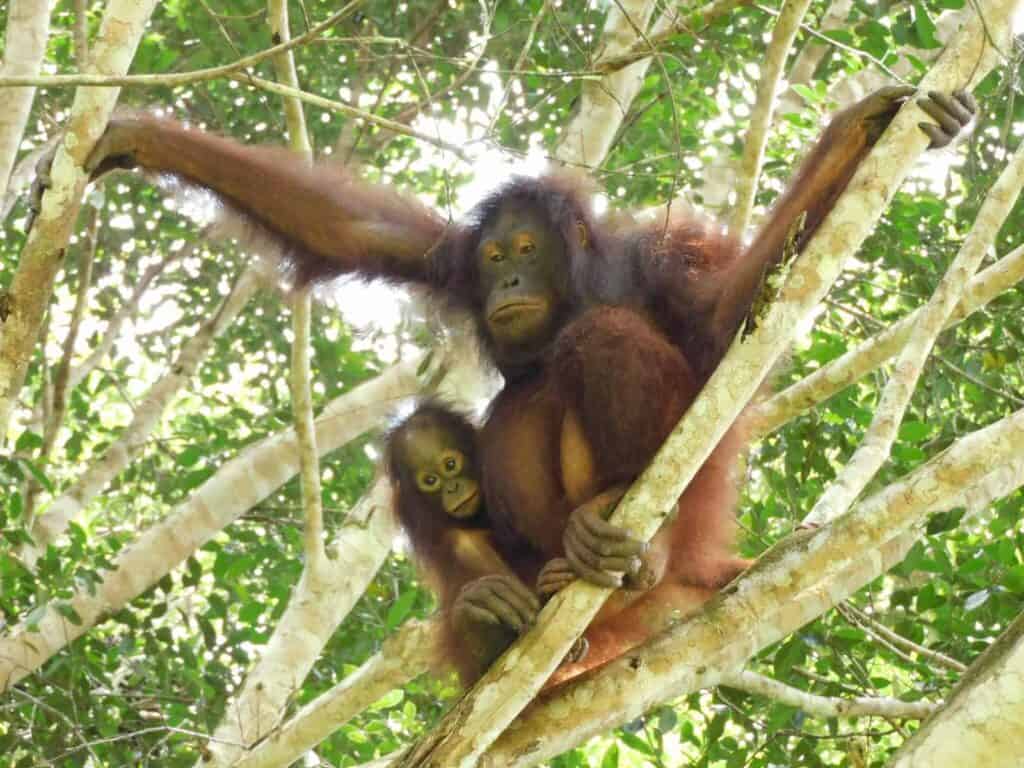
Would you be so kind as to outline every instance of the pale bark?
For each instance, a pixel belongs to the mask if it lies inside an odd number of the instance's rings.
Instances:
[[[300,453],[300,481],[305,523],[304,528],[306,571],[322,568],[325,555],[320,471],[315,440],[309,355],[311,311],[311,297],[307,290],[292,296],[292,322],[293,336],[291,356],[290,387],[295,427]],[[298,162],[311,163],[313,154],[301,101],[286,96],[283,100],[290,147],[302,158]],[[283,0],[268,0],[268,13],[273,41],[280,43],[291,39],[287,5]],[[286,50],[273,58],[277,80],[293,88],[300,88],[292,50]]]
[[[737,197],[730,221],[730,230],[738,237],[742,238],[750,223],[756,193],[784,66],[803,19],[810,4],[810,0],[786,0],[774,25],[771,41],[766,52],[765,61],[761,67],[757,84],[755,101],[741,159],[736,188]]]
[[[739,6],[748,4],[751,0],[713,0],[695,11],[679,13],[674,9],[667,10],[658,25],[646,39],[634,39],[629,47],[614,55],[602,56],[595,64],[593,68],[602,73],[614,73],[648,57],[657,50],[659,45],[676,34],[699,31],[716,20],[729,14]]]
[[[299,689],[321,650],[375,573],[390,547],[395,531],[393,515],[375,513],[375,501],[389,502],[388,486],[380,480],[354,513],[354,526],[342,534],[344,557],[328,566],[324,540],[320,471],[313,414],[309,355],[311,303],[308,289],[291,296],[293,334],[289,382],[297,447],[304,526],[305,567],[271,636],[238,692],[228,704],[223,717],[197,766],[226,766],[235,760],[244,750],[279,724],[289,698]],[[313,157],[301,102],[287,97],[284,101],[290,146],[298,163],[309,163]],[[290,39],[287,5],[281,0],[269,0],[268,12],[272,36],[277,43]],[[292,51],[286,51],[273,58],[277,78],[291,87],[299,87]],[[383,530],[374,532],[369,529],[383,525]]]
[[[82,321],[85,316],[92,279],[92,270],[98,239],[99,213],[94,207],[90,212],[90,217],[78,258],[76,298],[62,348],[61,358],[57,363],[52,378],[52,387],[44,385],[39,393],[40,409],[47,414],[43,427],[43,443],[38,456],[39,464],[46,464],[51,459],[66,412],[70,376],[71,362]],[[25,527],[30,529],[34,518],[37,501],[42,488],[34,475],[30,475],[25,486],[23,516]],[[46,332],[41,339],[41,347],[45,349]]]
[[[50,18],[49,0],[10,0],[8,7],[3,60],[0,76],[33,76],[38,73],[45,54]],[[16,88],[12,89],[0,89],[0,197],[5,193],[20,143],[25,130],[35,93],[35,88]]]
[[[957,441],[944,453],[816,531],[798,533],[777,545],[702,611],[584,679],[568,683],[557,695],[532,705],[479,762],[489,768],[526,768],[573,748],[589,738],[635,718],[657,704],[719,682],[723,672],[737,668],[761,649],[791,634],[861,588],[900,561],[920,535],[917,527],[929,513],[966,503],[977,504],[1007,494],[1024,484],[1024,410]]]
[[[798,708],[813,716],[821,718],[846,718],[875,716],[899,719],[924,719],[936,711],[940,705],[926,701],[908,702],[889,697],[856,697],[848,699],[816,695],[784,684],[771,678],[746,670],[726,674],[721,677],[720,684],[727,685]]]
[[[228,766],[241,756],[245,748],[270,734],[281,721],[286,704],[296,694],[326,643],[363,593],[389,552],[397,530],[389,480],[382,476],[353,512],[349,524],[344,527],[330,548],[330,553],[320,568],[306,567],[270,640],[262,650],[259,660],[249,672],[241,692],[228,706],[225,717],[208,744],[208,756],[200,758],[195,765],[201,768]]]
[[[959,768],[963,766],[1019,766],[1024,760],[1024,614],[1021,614],[993,645],[974,662],[943,708],[928,720],[914,736],[905,743],[890,764],[891,768]]]
[[[781,115],[802,109],[804,101],[791,87],[796,84],[801,85],[810,82],[814,72],[829,50],[829,45],[811,36],[804,44],[789,70],[787,80],[790,87],[780,96],[778,114]],[[819,26],[822,33],[847,27],[847,18],[853,5],[852,0],[833,0]]]
[[[187,384],[211,348],[213,341],[225,331],[260,287],[260,279],[255,271],[247,270],[213,314],[182,347],[177,357],[165,373],[140,400],[134,409],[132,421],[98,459],[36,519],[31,532],[37,547],[22,550],[23,559],[31,565],[40,552],[66,530],[68,525],[89,503],[101,491],[142,453],[153,431],[159,424],[167,407],[183,386]]]
[[[919,308],[877,335],[820,368],[793,385],[751,408],[751,428],[755,436],[762,436],[769,433],[875,370],[903,348],[922,314],[924,308]],[[971,279],[966,285],[961,299],[945,327],[951,327],[1024,279],[1024,244]]]
[[[51,293],[54,279],[63,262],[63,255],[76,218],[87,179],[82,167],[92,148],[103,132],[119,93],[118,88],[81,88],[76,93],[65,135],[56,152],[51,171],[52,185],[42,196],[42,206],[30,233],[9,289],[11,313],[4,324],[0,344],[0,446],[6,440],[11,413],[18,397]],[[156,0],[111,0],[107,5],[91,58],[91,69],[100,74],[122,74],[127,70]]]
[[[974,274],[1010,212],[1024,184],[1024,144],[1012,157],[989,192],[965,241],[930,299],[922,308],[885,386],[871,423],[856,451],[805,518],[805,524],[820,524],[845,512],[887,459],[913,392],[935,341],[960,299],[964,286]]]
[[[82,619],[78,625],[67,620],[52,606],[46,606],[36,622],[22,621],[0,639],[0,693],[33,671],[70,642],[154,584],[228,524],[275,491],[298,472],[295,433],[290,428],[250,446],[224,466],[164,520],[150,528],[117,555],[114,566],[94,588],[84,588],[66,602]],[[420,388],[416,371],[419,361],[413,358],[389,369],[376,378],[339,397],[325,407],[316,423],[318,448],[322,456],[378,425],[398,400],[415,394]]]
[[[441,626],[437,620],[429,622],[409,621],[384,643],[381,650],[331,689],[306,705],[231,768],[275,768],[289,765],[333,733],[347,721],[364,710],[387,693],[428,670],[434,658]]]
[[[10,174],[5,192],[0,198],[0,222],[5,222],[10,214],[18,198],[31,184],[36,175],[36,168],[40,158],[57,144],[59,137],[53,137],[42,144],[25,153],[17,162]]]
[[[849,185],[790,272],[789,279],[752,334],[735,344],[647,469],[620,503],[610,521],[644,541],[654,534],[719,439],[749,401],[803,319],[823,297],[841,269],[843,260],[860,246],[918,155],[928,146],[928,139],[917,125],[924,114],[914,103],[907,103],[860,166]],[[529,702],[599,610],[610,591],[578,581],[554,596],[542,611],[535,628],[518,640],[428,736],[397,763],[404,766],[439,765],[456,767],[471,766]],[[986,18],[972,17],[923,80],[922,89],[947,91],[982,78],[999,59],[989,40],[994,39],[1003,50],[1009,39],[1009,17],[1015,3],[1010,0],[990,0],[977,8]]]
[[[603,161],[632,102],[642,86],[651,59],[645,59],[604,77],[599,81],[584,81],[581,88],[578,109],[564,130],[554,154],[559,161],[567,164],[591,168],[596,167]],[[602,34],[602,44],[595,58],[597,67],[602,60],[615,56],[626,50],[638,40],[637,29],[646,30],[656,4],[653,0],[625,0],[610,7]]]

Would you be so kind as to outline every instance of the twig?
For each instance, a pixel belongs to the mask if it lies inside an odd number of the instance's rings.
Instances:
[[[219,79],[255,65],[300,46],[318,37],[322,32],[339,23],[349,16],[365,0],[352,0],[346,6],[303,34],[291,40],[237,60],[232,63],[185,73],[152,75],[99,75],[86,73],[70,75],[28,76],[0,76],[0,87],[43,87],[76,86],[111,87],[136,86],[172,86]]]
[[[940,652],[932,650],[917,644],[890,629],[880,622],[849,603],[841,603],[836,606],[838,611],[848,620],[858,625],[868,634],[891,649],[896,650],[900,649],[914,653],[947,669],[962,674],[969,668],[964,664]]]

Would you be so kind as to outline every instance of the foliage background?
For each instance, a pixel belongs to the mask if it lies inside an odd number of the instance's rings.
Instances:
[[[280,615],[302,568],[301,518],[296,480],[228,528],[161,583],[55,657],[0,704],[0,765],[190,765]],[[296,55],[303,88],[401,120],[415,103],[445,128],[419,121],[421,131],[470,126],[472,152],[504,150],[513,160],[553,147],[576,101],[607,11],[606,3],[553,3],[542,19],[508,104],[489,132],[493,110],[543,3],[536,0],[477,3],[377,0]],[[123,174],[93,192],[88,204],[102,210],[86,330],[78,340],[76,361],[85,356],[147,267],[193,244],[196,251],[166,268],[106,361],[73,390],[54,459],[39,463],[37,430],[22,431],[13,456],[0,457],[0,524],[7,542],[17,541],[29,475],[44,483],[43,502],[97,458],[130,418],[132,407],[225,294],[248,257],[228,244],[208,245],[198,227],[146,179]],[[280,297],[266,292],[223,335],[151,439],[144,456],[119,477],[30,575],[8,554],[0,555],[0,623],[11,623],[94,582],[113,554],[246,446],[292,423],[287,383],[290,323]],[[983,113],[969,142],[946,152],[901,192],[779,377],[783,384],[819,367],[917,306],[929,295],[974,219],[979,202],[1024,130],[1019,58],[978,88]],[[702,207],[708,167],[740,151],[774,2],[740,8],[704,31],[674,36],[634,102],[610,156],[593,173],[616,205],[651,207],[675,193]],[[691,696],[554,761],[557,766],[880,766],[915,726],[877,718],[849,721],[815,719],[787,706],[723,688]],[[904,636],[969,664],[1024,607],[1024,533],[1019,492],[988,509],[938,514],[904,563],[860,593],[853,602]],[[962,436],[1024,405],[1021,359],[1023,296],[1015,288],[942,337],[905,418],[892,458],[876,485],[900,476]],[[741,515],[745,553],[754,556],[794,527],[856,446],[872,412],[883,375],[876,373],[753,446]],[[854,4],[844,27],[828,34],[846,47],[830,51],[802,92],[805,107],[776,121],[758,201],[768,205],[832,107],[826,86],[880,59],[891,65],[935,47],[934,18],[958,1]],[[940,699],[954,681],[950,673],[878,643],[835,611],[760,655],[753,666],[794,686],[831,696],[873,695]],[[160,4],[133,64],[134,73],[182,72],[213,66],[271,46],[264,5],[251,1],[191,3],[174,0]],[[460,189],[491,170],[483,159],[475,168],[419,142],[307,106],[308,126],[318,152],[346,156],[366,175],[410,188],[439,205],[460,209]],[[294,701],[296,707],[334,684],[373,652],[403,619],[430,614],[434,603],[400,553],[390,559],[331,643]],[[184,87],[125,90],[122,103],[160,109],[248,142],[281,143],[286,125],[277,97],[217,79]],[[390,751],[430,726],[456,689],[453,682],[421,678],[343,727],[317,750],[324,764],[355,765]],[[389,363],[394,345],[369,326],[353,329],[329,300],[314,317],[314,399],[321,404],[374,375]],[[323,460],[323,498],[328,527],[338,526],[374,474],[372,434]],[[74,298],[84,237],[78,234],[51,308],[46,349],[30,370],[24,405],[32,407],[58,358]],[[25,150],[55,134],[71,101],[72,89],[49,89],[38,94]],[[54,72],[74,72],[71,3],[57,4],[47,58]],[[23,200],[0,232],[0,288],[9,283],[23,240]],[[290,7],[295,34],[337,9],[333,3],[308,2]],[[1000,255],[1024,240],[1024,207],[1019,202],[999,238]],[[394,331],[403,345],[423,339],[420,319],[412,312]],[[480,70],[467,72],[468,50],[482,42],[484,15],[492,21]],[[807,21],[813,28],[828,6],[816,2]],[[92,32],[103,9],[89,6]]]

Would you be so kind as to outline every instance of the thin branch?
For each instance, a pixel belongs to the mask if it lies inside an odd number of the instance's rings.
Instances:
[[[652,45],[655,50],[663,43],[673,36],[686,32],[693,33],[698,32],[716,20],[731,13],[739,6],[749,4],[752,0],[714,0],[702,8],[685,15],[672,10],[673,18],[664,28],[649,36],[648,42],[639,40],[624,52],[606,58],[595,65],[595,69],[603,74],[609,74],[620,70],[652,54]]]
[[[929,649],[913,642],[890,629],[880,622],[849,603],[837,605],[837,610],[850,621],[858,625],[868,634],[880,642],[917,655],[928,661],[960,674],[964,673],[968,666],[940,652]]]
[[[720,683],[800,709],[809,714],[821,718],[880,717],[902,719],[924,719],[939,709],[940,705],[926,701],[908,702],[889,697],[857,697],[853,698],[827,697],[813,694],[785,684],[771,678],[747,670],[723,674]]]
[[[437,620],[428,622],[409,621],[386,640],[380,651],[326,692],[307,704],[231,768],[274,768],[291,764],[391,690],[399,687],[429,669],[436,653],[441,625]]]
[[[351,0],[347,5],[302,35],[259,52],[239,59],[229,64],[183,73],[174,73],[154,75],[117,75],[86,73],[69,75],[29,76],[0,76],[0,87],[43,87],[80,86],[105,87],[150,86],[171,87],[224,78],[290,51],[318,38],[321,33],[336,25],[351,15],[366,0]]]
[[[453,154],[466,162],[471,162],[471,157],[462,147],[442,140],[411,128],[407,126],[353,107],[342,102],[329,99],[251,75],[230,75],[228,79],[285,97],[291,97],[323,109],[370,122],[393,132],[423,141]]]
[[[292,327],[293,333],[290,381],[294,422],[300,453],[300,480],[305,519],[304,538],[307,567],[317,572],[324,564],[323,517],[320,470],[316,445],[312,401],[309,352],[310,344],[311,297],[307,290],[292,296]],[[283,98],[291,148],[301,157],[300,162],[311,163],[313,151],[301,102],[292,96]],[[291,36],[287,4],[284,0],[269,0],[268,9],[273,39],[287,42]],[[278,81],[298,91],[299,83],[293,55],[289,50],[273,58]]]
[[[92,268],[97,245],[100,219],[98,209],[91,207],[78,264],[78,282],[76,298],[61,356],[52,379],[52,387],[45,387],[41,396],[48,398],[50,407],[44,409],[48,416],[43,426],[43,443],[39,453],[40,464],[45,465],[51,457],[66,411],[71,362],[81,323],[85,314],[89,291],[92,283]],[[25,498],[23,514],[26,528],[31,529],[37,499],[42,487],[33,476],[29,482]]]
[[[528,32],[526,41],[515,62],[489,124],[486,133],[491,134],[504,109],[511,92],[517,81],[521,69],[533,45],[537,30],[544,19],[550,8],[551,0],[545,0],[542,6],[536,14]]]
[[[766,59],[760,70],[756,91],[756,98],[740,165],[737,190],[737,199],[730,223],[730,230],[741,239],[749,226],[772,118],[783,73],[783,67],[791,49],[798,29],[810,4],[810,0],[785,0],[774,27],[771,41],[766,52]]]
[[[936,339],[959,301],[964,287],[994,242],[1003,223],[1010,212],[1024,184],[1024,143],[1011,158],[985,198],[971,231],[927,304],[922,308],[885,386],[871,422],[858,448],[806,517],[805,523],[820,524],[846,511],[889,456],[905,411]]]
[[[845,388],[879,367],[904,347],[924,309],[919,308],[874,337],[823,366],[806,377],[751,409],[753,433],[758,437],[768,433]],[[970,280],[964,290],[962,298],[945,327],[950,328],[1024,279],[1024,246],[1023,244]]]

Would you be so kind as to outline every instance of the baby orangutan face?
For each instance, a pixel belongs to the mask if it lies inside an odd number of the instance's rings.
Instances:
[[[459,445],[457,439],[440,425],[429,423],[411,424],[403,431],[399,447],[401,460],[407,470],[406,476],[412,478],[419,493],[441,508],[447,516],[460,520],[470,519],[480,510],[482,498],[475,467],[470,459],[467,447]]]

